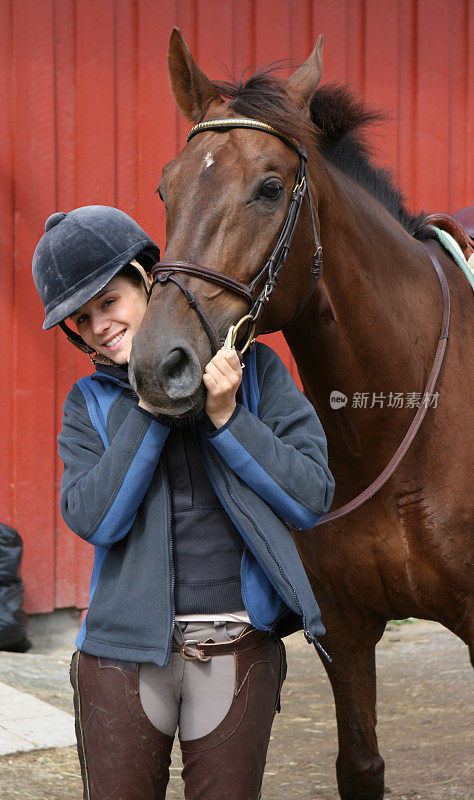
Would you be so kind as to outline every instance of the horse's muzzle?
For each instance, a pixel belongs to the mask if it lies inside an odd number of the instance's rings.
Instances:
[[[129,366],[129,375],[131,384],[139,396],[156,411],[173,416],[180,416],[201,411],[203,406],[205,394],[202,382],[202,371],[198,360],[192,349],[186,343],[181,342],[172,346],[163,354],[157,354],[153,352],[144,353],[140,352],[138,358],[133,348]]]

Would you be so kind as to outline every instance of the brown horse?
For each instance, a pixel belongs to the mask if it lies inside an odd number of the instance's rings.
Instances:
[[[432,364],[441,325],[442,303],[439,281],[420,239],[430,237],[423,217],[408,213],[387,173],[371,165],[359,128],[375,117],[344,89],[333,87],[316,88],[321,76],[321,44],[285,84],[259,72],[242,85],[214,84],[198,69],[179,31],[174,31],[170,40],[169,63],[171,83],[178,106],[192,122],[241,116],[266,122],[285,136],[293,137],[308,150],[308,173],[318,234],[323,247],[322,274],[310,294],[314,245],[309,205],[304,201],[290,252],[276,288],[259,319],[257,333],[282,329],[298,367],[306,395],[314,404],[327,434],[331,467],[336,479],[335,508],[347,502],[372,482],[394,454],[412,420]],[[377,800],[384,795],[384,763],[378,751],[376,735],[375,648],[389,619],[415,616],[440,622],[473,648],[473,585],[469,570],[472,469],[468,470],[467,455],[473,451],[466,363],[472,325],[467,309],[472,292],[463,274],[437,243],[429,242],[447,276],[451,295],[451,335],[432,404],[412,445],[392,477],[374,497],[348,516],[294,536],[329,631],[323,641],[333,663],[323,662],[334,690],[339,738],[337,773],[340,796],[346,800]],[[165,261],[194,262],[248,284],[261,269],[278,238],[285,219],[298,167],[298,154],[281,139],[262,130],[233,129],[201,131],[164,170],[159,189],[168,213]],[[146,400],[162,412],[178,416],[201,412],[205,398],[201,374],[212,353],[208,335],[180,289],[171,282],[155,288],[140,333],[135,337],[130,373]],[[181,282],[199,297],[202,308],[223,340],[230,325],[248,311],[246,300],[223,287],[189,274],[179,275]],[[344,394],[349,402],[332,410],[329,397],[334,390]]]

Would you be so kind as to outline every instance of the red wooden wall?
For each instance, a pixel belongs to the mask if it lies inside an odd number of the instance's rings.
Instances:
[[[60,332],[41,332],[43,312],[31,278],[31,256],[48,214],[92,203],[116,205],[131,214],[163,245],[163,208],[154,192],[162,167],[181,148],[188,125],[177,113],[168,86],[165,54],[172,25],[180,26],[200,66],[213,78],[225,78],[228,70],[237,77],[246,66],[288,57],[296,65],[310,52],[319,31],[325,33],[323,81],[347,81],[370,101],[393,113],[376,137],[380,162],[391,166],[413,209],[452,210],[474,202],[474,0],[33,0],[0,0],[0,142],[1,190],[0,340],[3,344],[0,401],[0,520],[17,527],[25,542],[23,572],[26,588],[26,609],[30,612],[47,611],[57,607],[86,605],[91,549],[66,530],[58,512],[57,496],[61,470],[57,460],[55,437],[60,426],[62,402],[72,382],[87,369],[83,356],[69,346]],[[287,347],[278,337],[271,340],[289,364]]]

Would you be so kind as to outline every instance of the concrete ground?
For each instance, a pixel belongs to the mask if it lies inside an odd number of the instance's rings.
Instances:
[[[434,623],[420,621],[401,625],[391,624],[377,649],[378,691],[378,733],[380,748],[387,765],[386,800],[474,800],[474,776],[473,685],[466,647],[453,635]],[[282,713],[275,718],[263,787],[263,800],[338,800],[334,764],[337,753],[336,729],[331,691],[322,666],[301,635],[296,634],[286,640],[289,670],[282,697]],[[26,654],[0,652],[0,734],[23,720],[19,705],[26,709],[23,719],[37,722],[26,726],[30,740],[39,735],[37,723],[49,737],[59,727],[58,718],[52,719],[56,709],[60,710],[66,737],[72,720],[72,693],[68,678],[68,666],[79,621],[78,612],[63,611],[30,618],[29,635],[34,647]],[[43,749],[30,749],[31,741],[19,734],[27,743],[22,751],[0,756],[0,800],[80,800],[83,793],[75,747],[43,745]],[[175,747],[168,797],[172,800],[183,799],[179,752]],[[35,705],[35,698],[48,705]]]

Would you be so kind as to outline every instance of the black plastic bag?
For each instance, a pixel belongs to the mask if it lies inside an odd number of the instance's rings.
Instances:
[[[19,652],[25,652],[31,645],[26,635],[26,616],[22,610],[23,594],[24,588],[23,583],[17,575],[22,555],[22,540],[18,533],[7,525],[0,523],[0,650],[5,650]]]

